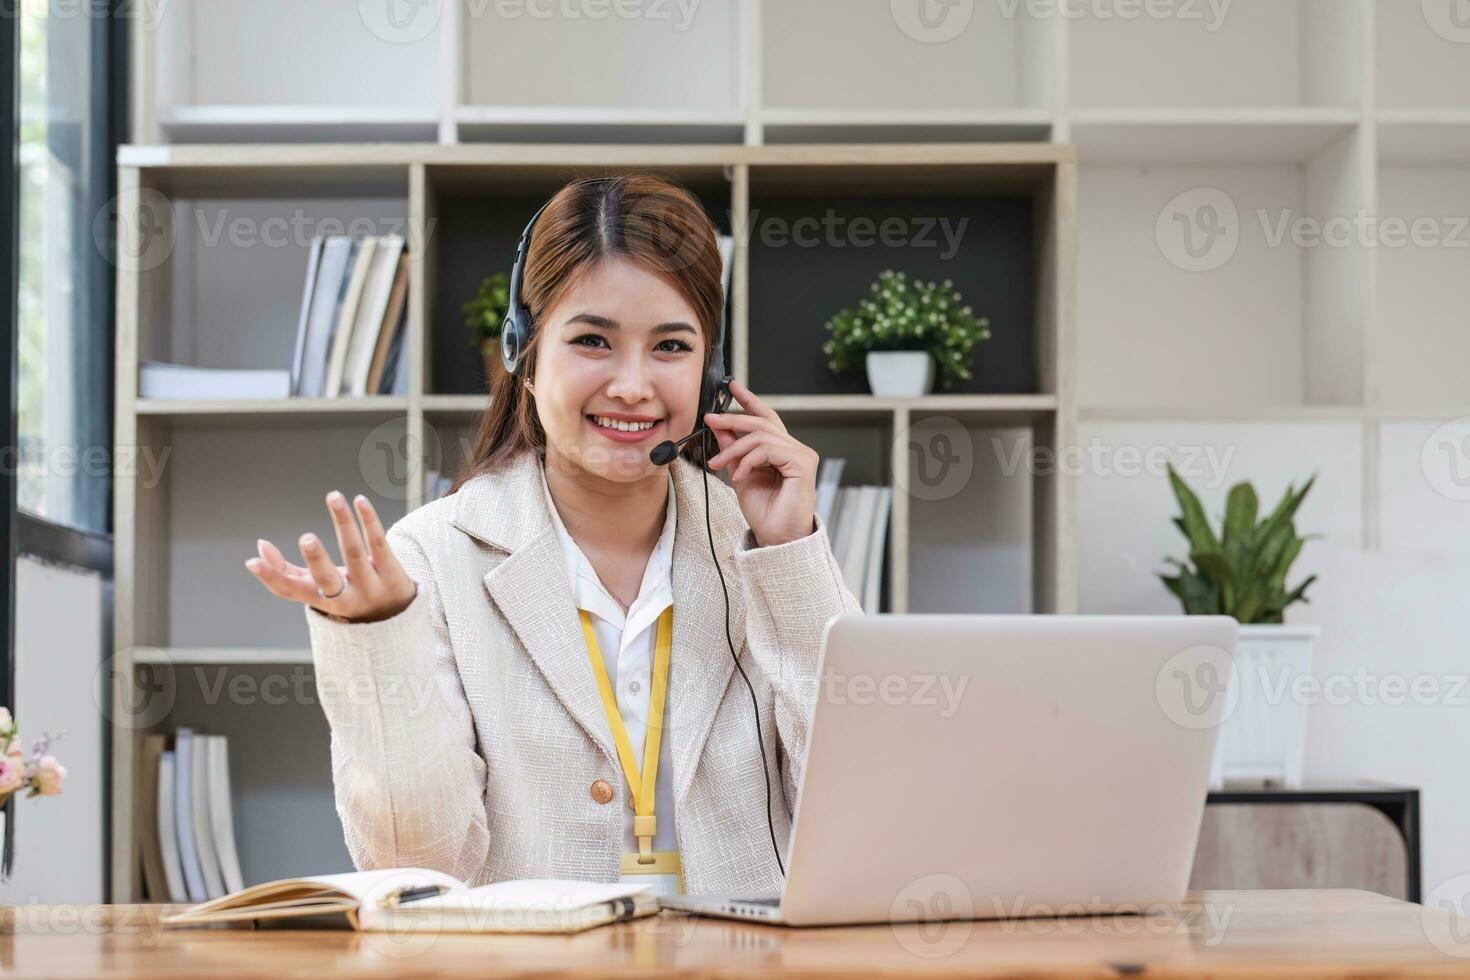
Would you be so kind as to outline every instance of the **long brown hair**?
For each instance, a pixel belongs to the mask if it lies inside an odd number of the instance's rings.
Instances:
[[[534,378],[543,317],[585,271],[604,258],[623,255],[664,276],[696,312],[709,358],[724,356],[715,349],[719,319],[723,308],[722,265],[715,227],[694,194],[676,182],[654,174],[634,173],[595,183],[573,181],[560,189],[537,218],[527,253],[521,289],[533,326],[518,376],[511,376],[498,361],[491,370],[489,405],[479,421],[472,451],[453,484],[452,493],[472,477],[500,465],[527,447],[545,456],[546,436],[535,409],[533,395],[521,384],[523,378]],[[707,436],[685,443],[680,454],[698,465],[704,465]]]

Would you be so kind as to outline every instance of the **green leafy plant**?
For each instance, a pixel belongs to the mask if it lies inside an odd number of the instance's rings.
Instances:
[[[927,351],[935,358],[946,389],[958,378],[970,379],[974,347],[991,336],[988,319],[975,317],[949,278],[937,283],[908,278],[904,273],[885,269],[869,287],[870,295],[861,300],[855,309],[843,309],[825,323],[831,338],[822,345],[829,357],[828,366],[835,374],[862,366],[868,351]]]
[[[1223,614],[1232,616],[1242,624],[1283,622],[1283,610],[1297,601],[1306,602],[1305,591],[1317,576],[1310,576],[1289,592],[1285,580],[1306,539],[1295,534],[1294,515],[1316,478],[1315,474],[1297,491],[1290,485],[1274,510],[1258,523],[1258,498],[1250,483],[1238,483],[1229,490],[1221,532],[1217,537],[1199,500],[1171,465],[1167,473],[1182,514],[1173,520],[1189,543],[1188,562],[1166,559],[1178,574],[1158,576],[1180,601],[1186,614]]]
[[[475,296],[463,305],[466,326],[470,329],[469,345],[478,346],[488,340],[499,340],[509,304],[509,279],[505,272],[496,272],[483,279]]]

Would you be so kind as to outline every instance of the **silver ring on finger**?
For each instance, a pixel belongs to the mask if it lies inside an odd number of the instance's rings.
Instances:
[[[347,576],[345,572],[342,576],[342,582],[337,591],[331,594],[326,594],[318,587],[318,592],[322,599],[334,599],[342,594],[347,584]]]

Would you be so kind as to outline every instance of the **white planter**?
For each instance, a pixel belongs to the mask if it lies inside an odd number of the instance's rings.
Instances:
[[[871,351],[866,354],[865,365],[871,392],[876,396],[891,397],[915,397],[927,394],[931,391],[935,372],[934,358],[926,351]]]
[[[1228,783],[1271,784],[1293,787],[1301,786],[1306,732],[1306,705],[1296,693],[1296,678],[1310,673],[1313,645],[1321,630],[1317,626],[1243,625],[1240,630],[1235,663],[1239,696],[1221,728],[1212,767],[1211,786],[1217,789]]]

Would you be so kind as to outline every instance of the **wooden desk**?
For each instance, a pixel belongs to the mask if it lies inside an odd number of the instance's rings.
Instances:
[[[764,973],[786,976],[1013,975],[1024,972],[1071,976],[1285,976],[1442,975],[1470,973],[1470,923],[1457,935],[1446,913],[1358,890],[1200,892],[1172,911],[1155,915],[807,929],[788,929],[670,913],[570,936],[488,935],[389,936],[344,931],[199,929],[161,931],[158,906],[35,906],[4,909],[0,917],[0,976],[232,976],[421,975],[499,977],[527,974],[594,977],[666,974],[689,978]]]

